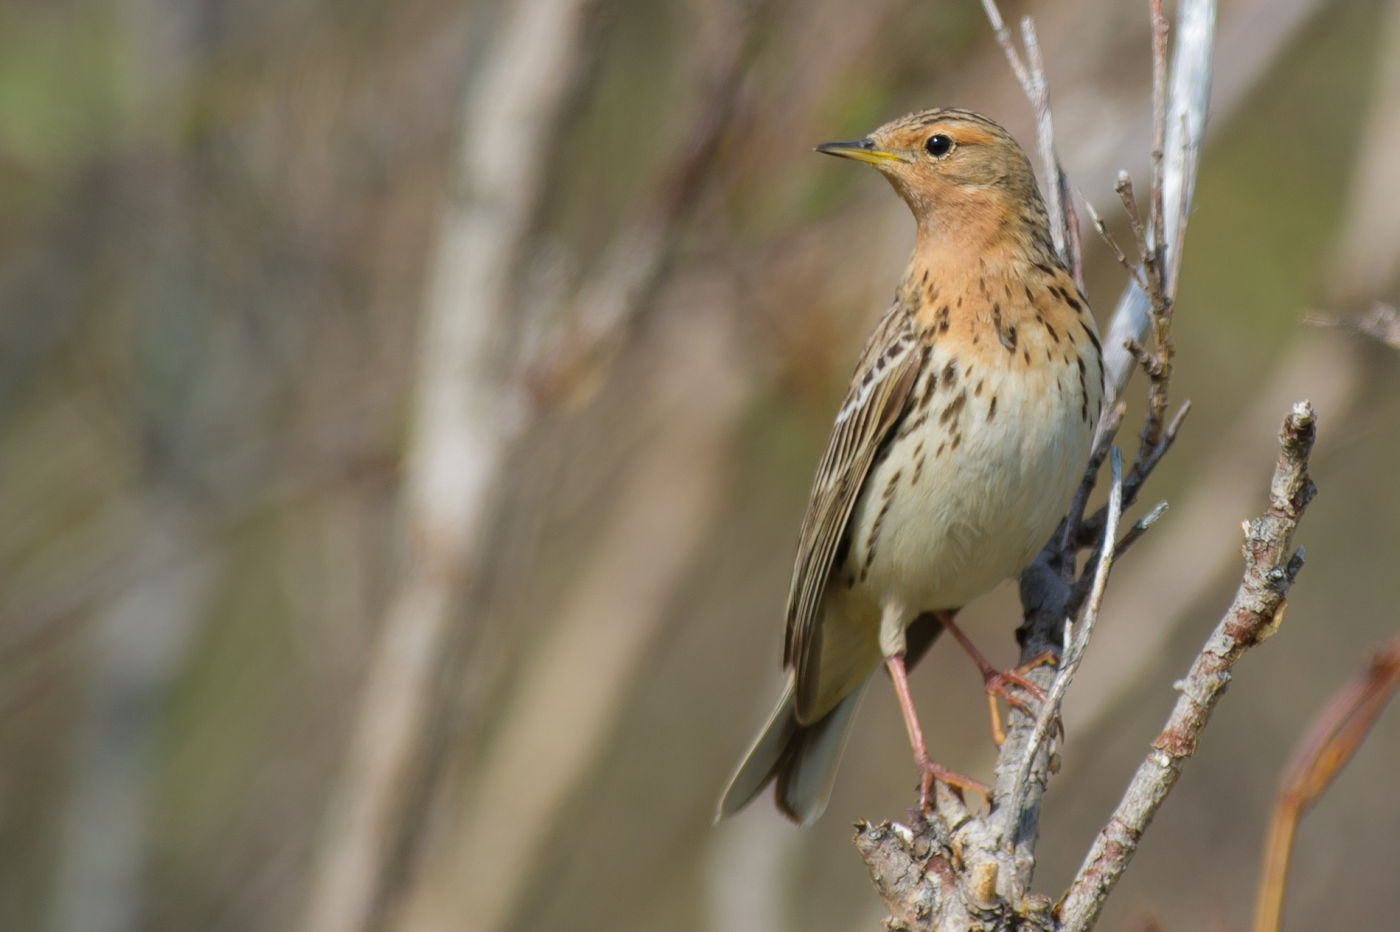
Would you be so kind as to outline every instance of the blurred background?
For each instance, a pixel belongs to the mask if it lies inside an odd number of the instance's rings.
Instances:
[[[834,930],[878,928],[879,906],[849,839],[853,819],[903,818],[916,780],[891,690],[871,690],[825,819],[806,831],[787,825],[764,798],[735,820],[711,826],[717,794],[781,689],[782,613],[796,534],[818,454],[862,340],[891,294],[912,241],[913,220],[875,173],[810,153],[916,107],[954,103],[993,115],[1029,146],[1032,119],[975,0],[514,0],[294,0],[21,0],[0,10],[0,929],[23,930]],[[1166,715],[1180,677],[1239,581],[1240,521],[1263,508],[1277,427],[1292,400],[1311,397],[1320,414],[1316,499],[1299,535],[1308,557],[1279,635],[1247,656],[1203,743],[1111,901],[1103,928],[1240,929],[1247,925],[1265,822],[1281,766],[1308,719],[1400,622],[1400,350],[1299,320],[1308,309],[1351,315],[1400,297],[1400,4],[1392,0],[1221,0],[1213,104],[1177,304],[1175,397],[1195,403],[1179,442],[1143,496],[1171,510],[1115,570],[1098,636],[1068,700],[1063,769],[1047,797],[1037,888],[1062,890]],[[1149,78],[1147,2],[1028,0],[1003,12],[1034,15],[1044,47],[1062,155],[1074,186],[1113,219],[1115,172],[1127,168],[1147,190]],[[1395,915],[1400,721],[1393,709],[1302,826],[1285,918],[1292,929],[1379,927]],[[987,775],[993,758],[978,674],[959,652],[939,646],[913,678],[932,749],[943,764]],[[966,625],[996,663],[1011,664],[1019,609],[1010,583],[967,609]],[[1104,327],[1126,275],[1087,230],[1088,293]]]

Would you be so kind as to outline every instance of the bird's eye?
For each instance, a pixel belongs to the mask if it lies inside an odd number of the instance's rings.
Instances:
[[[930,136],[925,144],[926,151],[931,155],[935,157],[941,157],[947,154],[953,148],[953,141],[949,136],[940,133]]]

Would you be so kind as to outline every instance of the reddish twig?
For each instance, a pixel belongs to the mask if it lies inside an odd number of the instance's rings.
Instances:
[[[1275,932],[1280,927],[1281,913],[1295,831],[1302,812],[1324,792],[1338,773],[1350,761],[1376,719],[1391,698],[1400,679],[1400,634],[1367,661],[1366,666],[1338,690],[1313,722],[1295,750],[1285,770],[1274,807],[1264,851],[1254,918],[1254,932]]]

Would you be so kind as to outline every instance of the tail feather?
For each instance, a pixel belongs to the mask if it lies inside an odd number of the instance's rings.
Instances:
[[[869,683],[868,678],[821,718],[808,726],[797,723],[793,687],[789,685],[773,714],[730,781],[720,801],[716,820],[735,814],[745,806],[771,782],[775,782],[775,798],[778,808],[793,821],[808,825],[821,815],[827,804],[854,715]]]
[[[825,809],[855,713],[873,675],[873,671],[818,720],[805,726],[797,721],[794,688],[791,678],[782,699],[731,779],[719,803],[715,821],[733,815],[750,803],[770,782],[774,782],[777,807],[791,819],[805,825],[815,821]],[[925,613],[916,618],[906,633],[906,668],[913,669],[944,628],[935,613]]]

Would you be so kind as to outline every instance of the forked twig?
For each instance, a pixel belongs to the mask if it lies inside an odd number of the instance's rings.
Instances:
[[[1100,237],[1113,252],[1116,260],[1128,273],[1136,284],[1145,291],[1147,284],[1137,263],[1129,260],[1116,240],[1107,229],[1106,225],[1090,201],[1080,195],[1089,213],[1094,226]]]

